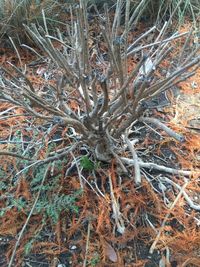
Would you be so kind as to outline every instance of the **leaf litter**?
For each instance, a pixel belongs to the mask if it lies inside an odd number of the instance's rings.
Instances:
[[[62,264],[66,266],[83,266],[87,240],[89,244],[87,252],[87,266],[199,266],[200,246],[199,232],[200,222],[199,212],[191,208],[185,200],[185,192],[196,205],[200,205],[199,190],[200,192],[199,176],[194,174],[186,182],[181,175],[173,179],[181,188],[166,182],[170,175],[161,175],[159,171],[151,170],[143,170],[144,179],[139,189],[133,186],[133,172],[128,176],[118,171],[116,162],[112,161],[112,166],[105,164],[96,165],[85,149],[79,163],[69,164],[73,157],[69,158],[51,166],[50,174],[42,191],[41,207],[33,215],[26,231],[17,250],[15,266],[58,266]],[[144,157],[153,159],[155,163],[164,160],[169,168],[178,165],[185,169],[199,170],[200,166],[199,100],[199,72],[187,81],[180,84],[178,97],[171,94],[170,103],[159,110],[155,108],[151,110],[156,116],[168,118],[168,124],[175,130],[185,136],[186,140],[182,145],[168,137],[160,137],[160,133],[142,125],[136,126],[134,131],[140,133],[139,128],[143,127],[142,136],[138,133],[139,143],[135,145],[137,150]],[[33,203],[31,181],[35,180],[35,186],[39,186],[42,176],[43,169],[27,172],[29,178],[22,177],[16,180],[12,178],[23,168],[23,162],[11,157],[6,159],[1,156],[1,163],[0,206],[4,213],[0,218],[0,249],[1,253],[0,266],[6,266],[14,247],[16,237],[25,223],[28,214]],[[36,128],[32,129],[32,118],[26,115],[24,110],[20,108],[12,110],[12,105],[1,102],[0,107],[1,118],[0,123],[0,150],[8,148],[12,151],[21,151],[22,155],[31,157],[37,154],[39,159],[44,159],[47,153],[51,152],[51,144],[58,150],[70,144],[70,139],[66,132],[70,133],[71,129],[60,129],[51,125],[43,125],[39,119],[35,119]],[[77,178],[77,172],[85,176],[83,192],[79,193],[70,200],[70,208],[63,208],[59,214],[56,221],[52,221],[51,215],[46,214],[46,207],[44,203],[52,203],[52,196],[61,195],[72,195],[80,189],[80,184]],[[57,73],[53,73],[52,78],[46,80],[44,67],[38,67],[35,74],[35,69],[29,66],[28,70],[33,82],[37,84],[39,90],[44,94],[44,83],[54,84]],[[4,65],[6,58],[13,62],[18,61],[14,55],[4,50],[1,61]],[[130,72],[135,63],[133,57],[129,65]],[[154,251],[149,252],[159,234]],[[2,120],[3,114],[12,116]],[[90,233],[88,237],[88,222],[90,222]],[[72,97],[72,106],[77,107]],[[80,157],[75,150],[75,158]],[[17,120],[12,115],[19,116]],[[106,177],[109,172],[110,180]],[[27,151],[32,151],[27,155]]]

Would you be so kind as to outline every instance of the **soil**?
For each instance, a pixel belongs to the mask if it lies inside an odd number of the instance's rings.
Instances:
[[[144,176],[148,181],[144,179],[142,184],[138,189],[134,186],[133,181],[134,171],[128,176],[118,170],[114,164],[102,164],[95,169],[95,175],[88,170],[84,170],[83,175],[90,184],[84,182],[84,193],[76,201],[78,213],[67,210],[62,211],[56,224],[48,218],[43,222],[42,212],[34,214],[17,250],[17,257],[13,266],[34,267],[75,267],[84,266],[88,229],[90,224],[89,247],[87,266],[146,267],[168,266],[175,267],[181,266],[186,260],[193,259],[187,266],[200,266],[194,263],[200,256],[199,222],[200,218],[199,212],[192,211],[181,197],[179,205],[170,214],[157,247],[152,254],[148,253],[165,216],[169,212],[164,203],[167,199],[172,202],[179,192],[167,183],[163,190],[158,177],[165,176],[180,183],[182,177],[174,177],[165,173],[153,170],[143,171]],[[145,126],[141,122],[133,126],[134,138],[138,138],[137,152],[144,162],[151,162],[173,168],[199,168],[200,156],[199,142],[200,132],[200,93],[189,94],[183,90],[184,84],[178,89],[172,88],[170,96],[164,93],[147,103],[148,107],[145,114],[150,115],[166,121],[169,126],[185,134],[187,138],[186,144],[180,144],[152,125]],[[1,218],[2,226],[0,226],[0,267],[7,266],[20,230],[23,226],[27,214],[25,208],[17,212],[13,206],[5,218]],[[70,179],[64,175],[70,167],[69,162],[73,160],[69,156],[63,164],[61,170],[55,166],[55,173],[48,176],[48,185],[52,185],[50,193],[63,194],[70,194],[79,188],[78,174],[75,164],[70,170]],[[123,236],[116,230],[116,224],[110,199],[110,187],[108,179],[105,174],[112,173],[114,193],[121,209],[126,228]],[[196,203],[200,205],[199,190],[199,180],[192,177],[193,181],[188,190],[191,197],[195,197]],[[52,141],[60,138],[63,134],[63,129],[55,128],[48,140]],[[12,231],[9,227],[8,221],[19,214],[15,222],[16,228]],[[4,125],[0,141],[5,141],[6,132],[10,129],[10,125]],[[31,172],[27,182],[21,188],[27,193],[27,187],[35,175]],[[24,247],[35,238],[32,248],[25,256]],[[20,188],[14,185],[16,180],[12,180],[10,194],[17,190],[19,195]],[[54,180],[57,176],[56,174],[62,175],[58,180],[60,186],[54,190]],[[48,129],[51,125],[40,125],[40,134]],[[26,137],[26,141],[37,140],[30,132]],[[33,201],[24,194],[25,201],[31,206]],[[100,197],[95,187],[95,182],[104,197]],[[10,53],[0,53],[0,57],[11,57]],[[31,71],[39,70],[41,66],[28,69],[30,75]],[[57,142],[58,148],[70,143]],[[44,80],[38,74],[38,83]],[[26,124],[27,129],[32,124],[29,120],[30,125]],[[41,232],[37,229],[42,224]],[[39,232],[39,238],[34,235]],[[3,196],[6,192],[1,190]],[[12,174],[18,170],[12,170]],[[1,148],[6,147],[4,143]]]

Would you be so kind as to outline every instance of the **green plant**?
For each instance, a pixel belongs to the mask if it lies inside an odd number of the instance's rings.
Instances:
[[[100,255],[96,252],[96,254],[95,252],[93,256],[88,262],[89,266],[95,267],[96,266],[100,263],[101,259]]]
[[[31,251],[33,245],[36,240],[36,238],[34,237],[26,243],[24,247],[24,251],[25,255],[28,255]]]
[[[16,208],[19,212],[26,207],[26,204],[23,199],[10,198],[7,202],[7,206],[6,207],[1,209],[0,212],[0,216],[3,217],[7,210],[8,211],[12,209],[12,208]]]
[[[87,156],[83,156],[82,158],[81,156],[80,163],[80,164],[83,169],[88,170],[90,171],[95,169],[95,165],[94,164]]]
[[[34,214],[38,214],[42,213],[46,218],[50,218],[53,223],[56,224],[59,218],[60,214],[64,211],[66,211],[74,213],[78,213],[78,208],[76,204],[77,199],[81,196],[82,192],[82,190],[78,190],[72,193],[73,194],[68,194],[66,195],[62,193],[58,194],[54,192],[60,191],[59,190],[59,183],[60,175],[54,176],[56,177],[49,178],[47,182],[41,186],[41,182],[45,173],[46,169],[46,165],[42,165],[41,167],[36,169],[35,172],[34,178],[31,182],[31,191],[34,193],[38,191],[39,189],[41,192],[41,196],[38,200],[35,207]],[[57,161],[54,167],[59,170],[61,167],[63,163],[62,161]]]
[[[4,181],[0,181],[0,190],[4,190],[7,189],[7,186],[5,182]],[[4,177],[5,173],[6,172],[3,172],[0,168],[0,177]]]
[[[35,211],[37,213],[41,213],[41,212],[47,217],[51,219],[54,224],[56,224],[59,219],[61,212],[66,211],[74,213],[78,213],[79,210],[76,204],[76,202],[78,198],[81,194],[81,191],[77,191],[70,195],[63,195],[65,194],[57,195],[51,195],[51,197],[43,196],[38,202],[36,206]]]

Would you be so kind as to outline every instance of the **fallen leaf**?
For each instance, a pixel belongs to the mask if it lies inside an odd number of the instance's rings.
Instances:
[[[103,240],[102,239],[102,243],[105,256],[107,256],[109,260],[113,262],[117,262],[118,258],[117,259],[117,255],[114,249],[107,241]]]

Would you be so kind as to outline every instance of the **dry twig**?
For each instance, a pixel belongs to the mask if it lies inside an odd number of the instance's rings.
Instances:
[[[49,170],[50,165],[47,166],[47,167],[44,175],[40,185],[40,188],[34,202],[30,212],[29,213],[29,214],[24,225],[19,234],[13,250],[8,266],[8,267],[12,267],[13,262],[15,257],[16,252],[22,237],[25,231],[28,224],[33,213],[39,198],[41,193],[42,187],[44,184],[46,178],[47,178]]]
[[[155,248],[159,240],[163,230],[168,218],[169,218],[170,214],[170,213],[174,208],[175,206],[178,202],[183,193],[184,190],[188,184],[188,182],[186,182],[181,189],[179,193],[170,207],[168,212],[165,217],[162,223],[158,233],[153,243],[150,248],[149,253],[152,254],[153,254]]]

